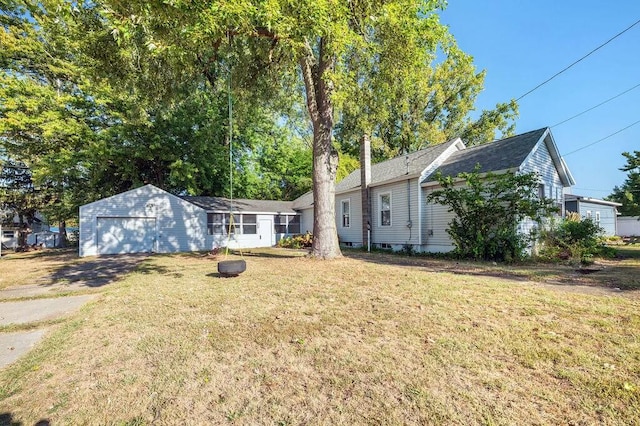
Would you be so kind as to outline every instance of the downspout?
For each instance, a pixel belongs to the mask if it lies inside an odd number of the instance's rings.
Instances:
[[[409,231],[409,238],[406,244],[410,244],[412,237],[412,230],[411,209],[411,183],[409,178],[407,181],[407,189],[408,211],[408,220],[406,226],[408,227]]]

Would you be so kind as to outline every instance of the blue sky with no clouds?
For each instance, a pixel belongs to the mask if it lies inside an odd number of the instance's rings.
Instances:
[[[473,56],[477,69],[486,69],[485,91],[478,97],[477,108],[492,109],[496,103],[519,97],[583,56],[640,19],[640,0],[620,0],[609,2],[586,0],[450,0],[448,8],[441,14],[441,21],[447,24],[463,50]],[[620,93],[640,83],[640,23],[556,78],[519,101],[519,117],[515,124],[517,133],[554,125]],[[617,170],[626,163],[621,152],[640,150],[640,123],[608,139],[564,157],[576,180],[572,193],[599,198],[609,195],[613,187],[623,183],[626,173]],[[614,100],[579,117],[551,129],[561,154],[565,155],[618,131],[640,120],[640,86]]]

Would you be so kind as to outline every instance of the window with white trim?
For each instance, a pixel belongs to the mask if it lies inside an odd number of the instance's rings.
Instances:
[[[274,215],[274,232],[278,234],[300,234],[300,215],[292,215],[282,214],[280,215]]]
[[[229,233],[233,234],[238,233],[242,233],[241,229],[242,217],[244,215],[233,214],[233,226],[231,226],[231,215],[228,213],[207,213],[207,230],[209,235],[225,235]]]
[[[257,234],[257,214],[245,214],[241,215],[242,225],[242,234]]]
[[[208,235],[220,235],[224,233],[224,213],[207,213],[208,231]]]
[[[600,224],[601,217],[600,215],[600,211],[596,211],[595,214],[595,224],[598,225]]]
[[[380,194],[379,198],[380,206],[380,226],[391,226],[391,193],[386,193],[384,194]]]
[[[342,200],[341,203],[342,228],[349,228],[350,226],[350,200]]]
[[[586,219],[592,219],[592,212],[591,210],[587,210],[586,215]]]

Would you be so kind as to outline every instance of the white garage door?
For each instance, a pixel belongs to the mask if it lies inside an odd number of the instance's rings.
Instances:
[[[131,253],[152,252],[154,247],[156,228],[155,218],[113,217],[101,217],[97,219],[97,250],[98,254],[116,254]]]

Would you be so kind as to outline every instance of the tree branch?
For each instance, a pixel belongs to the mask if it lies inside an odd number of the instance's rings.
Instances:
[[[318,123],[319,115],[316,92],[316,84],[314,72],[315,64],[315,60],[312,49],[307,39],[305,41],[305,54],[301,55],[300,62],[301,69],[306,91],[306,98],[308,110],[311,118],[314,123]]]

